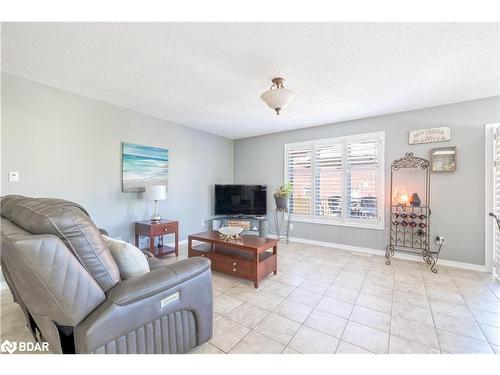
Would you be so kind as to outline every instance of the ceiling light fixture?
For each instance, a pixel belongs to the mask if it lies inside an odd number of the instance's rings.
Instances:
[[[280,110],[284,108],[293,98],[295,95],[292,91],[284,88],[283,83],[284,79],[278,77],[273,79],[272,80],[273,84],[268,91],[264,92],[261,96],[261,99],[271,108],[275,110],[277,115],[279,115]]]

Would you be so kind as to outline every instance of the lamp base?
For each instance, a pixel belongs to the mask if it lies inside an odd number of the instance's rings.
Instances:
[[[160,222],[162,219],[162,217],[158,214],[157,207],[157,200],[155,200],[155,207],[154,212],[151,218],[150,217],[150,221],[154,223],[156,222]]]
[[[159,215],[153,215],[150,219],[151,222],[160,222],[162,219],[163,218]]]

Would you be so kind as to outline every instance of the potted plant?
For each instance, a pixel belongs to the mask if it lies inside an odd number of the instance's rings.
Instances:
[[[292,192],[292,186],[290,183],[286,183],[288,184],[282,185],[274,192],[274,196],[276,204],[277,209],[280,210],[286,210],[288,207],[288,199]]]

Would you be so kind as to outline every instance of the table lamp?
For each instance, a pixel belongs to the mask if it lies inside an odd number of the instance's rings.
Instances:
[[[151,218],[151,222],[158,222],[162,219],[160,215],[158,214],[157,209],[157,204],[158,200],[165,200],[166,198],[166,186],[164,185],[155,185],[151,186],[146,186],[145,191],[145,198],[149,200],[154,200],[155,202],[155,207],[154,212]]]

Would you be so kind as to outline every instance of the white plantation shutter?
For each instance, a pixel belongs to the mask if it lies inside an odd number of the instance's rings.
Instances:
[[[384,158],[384,132],[373,133],[346,137],[342,137],[285,145],[285,178],[292,186],[292,194],[289,201],[289,208],[295,220],[344,224],[383,228],[384,224],[383,218]]]
[[[342,143],[333,144],[319,145],[315,146],[315,157],[314,161],[315,169],[315,215],[320,216],[340,217],[342,213],[343,180],[342,161]]]
[[[494,153],[495,163],[494,188],[495,190],[494,195],[495,204],[494,208],[496,216],[500,217],[500,129],[497,128],[495,131],[495,144]],[[500,230],[495,224],[495,259],[496,275],[500,274]]]
[[[287,160],[287,173],[288,181],[292,186],[292,193],[289,200],[289,209],[292,214],[309,215],[311,214],[312,199],[312,150],[310,146],[293,148],[288,151]]]
[[[378,147],[380,143],[379,138],[370,140],[348,141],[347,144],[346,169],[346,187],[347,217],[352,218],[377,220],[379,216],[378,210],[379,186],[379,170]]]

